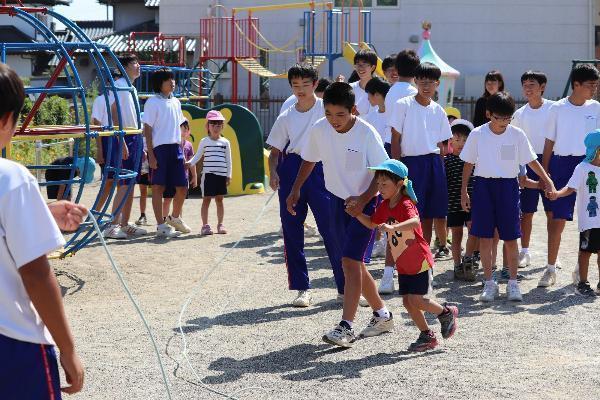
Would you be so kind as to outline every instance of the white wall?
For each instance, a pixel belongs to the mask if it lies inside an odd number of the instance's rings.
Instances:
[[[593,34],[599,0],[456,0],[455,0],[400,0],[400,7],[374,8],[372,16],[372,40],[381,56],[407,48],[418,48],[418,43],[409,43],[410,35],[421,35],[421,21],[427,20],[432,22],[432,44],[439,55],[448,63],[460,71],[461,75],[456,87],[456,95],[478,97],[483,90],[483,76],[491,69],[500,69],[505,77],[507,89],[520,98],[520,76],[526,69],[541,69],[549,75],[547,94],[550,98],[561,95],[570,70],[570,60],[593,57]],[[195,35],[199,34],[199,19],[206,16],[209,0],[162,0],[160,7],[160,24],[162,32]],[[297,34],[303,10],[287,10],[255,13],[260,19],[261,32],[277,45],[282,45]],[[223,0],[219,2],[228,8],[253,4],[273,4],[268,0]],[[272,80],[271,95],[284,97],[289,91],[287,82]],[[285,57],[273,56],[270,68],[276,72],[284,71],[290,61],[285,62]],[[334,74],[341,73],[349,74],[351,67],[342,59],[335,62]],[[246,74],[240,74],[239,90],[241,96],[247,91]],[[228,85],[223,83],[220,90],[228,95]],[[294,2],[298,0],[281,0],[277,3]],[[328,73],[326,65],[320,70],[324,74]],[[253,90],[258,91],[258,78]]]
[[[24,58],[20,55],[14,54],[8,54],[6,58],[7,64],[14,70],[15,70],[20,77],[27,78],[31,77],[32,73],[32,61],[28,58]]]

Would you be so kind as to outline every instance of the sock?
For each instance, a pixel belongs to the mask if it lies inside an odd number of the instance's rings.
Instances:
[[[556,268],[556,266],[554,265],[548,264],[547,267],[548,271],[553,272],[555,272]]]
[[[343,320],[340,323],[340,325],[346,327],[346,328],[351,330],[353,325],[353,321]]]
[[[384,305],[384,307],[378,310],[376,310],[377,315],[380,317],[389,318],[390,316],[390,314],[387,308]]]
[[[395,267],[393,266],[385,266],[384,269],[384,274],[383,272],[384,277],[388,278],[389,277],[393,277],[393,275]]]
[[[522,248],[521,251],[523,254],[528,254],[529,252],[529,248]]]

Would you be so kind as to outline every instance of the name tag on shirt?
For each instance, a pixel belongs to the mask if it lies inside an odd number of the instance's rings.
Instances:
[[[356,171],[360,171],[364,169],[363,162],[363,153],[361,152],[350,149],[346,149],[346,155],[345,166],[346,170],[355,172]]]
[[[592,115],[587,115],[585,116],[586,122],[586,134],[596,129],[597,127],[597,120],[596,116]]]
[[[504,161],[514,161],[516,158],[516,145],[512,144],[510,145],[501,145],[501,150],[500,148],[501,156],[501,160]]]

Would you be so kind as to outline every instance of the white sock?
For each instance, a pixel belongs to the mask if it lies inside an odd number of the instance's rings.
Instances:
[[[548,264],[547,266],[547,270],[551,272],[555,272],[556,268],[556,267],[557,266],[553,265]]]
[[[529,248],[522,248],[521,251],[521,253],[525,254],[529,254]]]
[[[345,320],[342,321],[345,322],[349,325],[350,329],[352,329],[353,325],[353,321]]]
[[[384,272],[383,274],[384,278],[394,277],[393,276],[395,268],[395,266],[386,266],[384,268]]]
[[[384,307],[378,310],[376,310],[377,314],[381,317],[388,318],[390,317],[390,314],[387,308],[384,305]]]

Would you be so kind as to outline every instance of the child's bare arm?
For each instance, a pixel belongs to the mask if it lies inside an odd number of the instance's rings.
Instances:
[[[378,227],[379,225],[372,222],[369,216],[365,215],[364,213],[360,213],[354,218],[357,218],[363,225],[369,229],[374,229]]]
[[[551,200],[555,200],[559,198],[568,196],[576,192],[576,190],[567,186],[566,186],[561,189],[557,191],[549,192],[547,196]]]
[[[470,201],[470,197],[468,193],[468,183],[472,173],[474,166],[475,165],[470,163],[466,162],[464,164],[463,171],[461,189],[461,205],[464,211],[470,211],[471,206]]]
[[[521,188],[538,189],[543,189],[543,185],[540,185],[540,182],[531,179],[526,176],[519,176],[519,185]]]
[[[19,270],[20,275],[28,295],[43,322],[50,332],[60,351],[60,360],[67,377],[67,381],[71,386],[63,390],[67,393],[76,393],[82,389],[84,376],[83,366],[76,353],[73,337],[70,330],[64,309],[60,290],[57,281],[45,255],[22,266]]]
[[[380,224],[379,229],[384,232],[406,231],[414,229],[419,227],[420,223],[419,217],[415,217],[399,223],[393,224]]]

